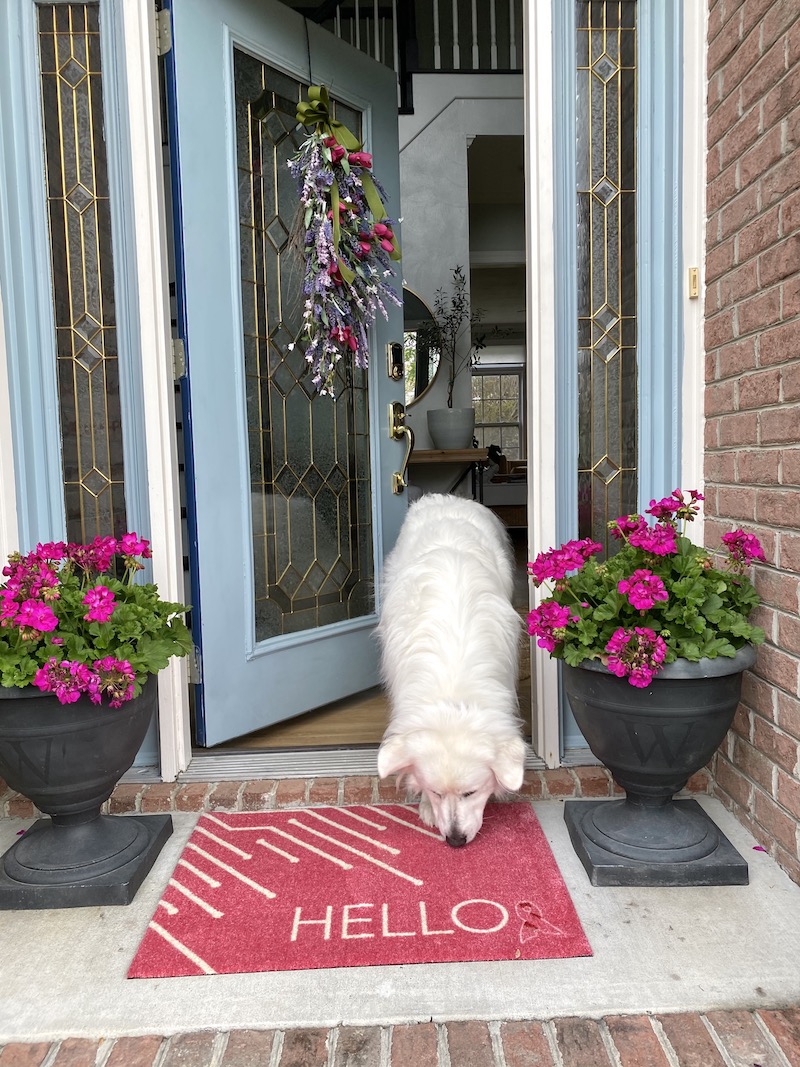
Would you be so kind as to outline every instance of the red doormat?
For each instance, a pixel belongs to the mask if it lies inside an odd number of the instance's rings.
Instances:
[[[557,958],[592,955],[591,949],[537,818],[528,803],[489,804],[481,834],[465,848],[451,849],[438,834],[421,824],[413,807],[399,805],[313,808],[252,813],[207,813],[201,817],[185,848],[128,972],[132,978],[439,962]]]

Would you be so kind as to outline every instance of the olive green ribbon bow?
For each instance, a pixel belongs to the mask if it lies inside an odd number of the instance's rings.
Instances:
[[[311,85],[308,91],[308,99],[297,104],[296,121],[309,128],[314,128],[318,134],[331,137],[349,153],[362,151],[362,143],[346,126],[331,115],[328,89],[322,85]],[[341,234],[338,183],[334,181],[330,189],[334,248],[340,275],[349,285],[356,276],[339,254]],[[363,167],[360,179],[365,197],[375,223],[383,222],[388,216],[371,174]],[[402,257],[393,231],[391,241],[393,248],[389,258],[397,261]]]

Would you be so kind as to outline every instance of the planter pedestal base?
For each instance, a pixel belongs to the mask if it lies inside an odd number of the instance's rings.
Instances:
[[[575,850],[595,886],[677,887],[683,886],[746,885],[749,881],[747,864],[730,842],[695,800],[671,801],[666,805],[653,808],[620,801],[568,801],[565,805],[565,820]]]
[[[130,904],[173,830],[171,815],[101,816],[90,822],[69,826],[58,826],[49,818],[40,818],[26,831],[25,835],[0,858],[0,910],[27,910],[106,905],[125,905]]]

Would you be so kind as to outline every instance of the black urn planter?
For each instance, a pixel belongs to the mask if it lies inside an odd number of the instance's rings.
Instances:
[[[755,662],[755,649],[745,645],[734,658],[720,658],[692,663],[681,659],[661,670],[648,688],[638,689],[593,660],[577,668],[564,665],[564,686],[576,720],[593,754],[608,767],[614,779],[627,793],[624,801],[566,802],[565,818],[574,847],[595,886],[679,886],[748,884],[748,865],[695,800],[672,801],[693,773],[705,766],[728,732],[740,698],[743,672]]]
[[[0,777],[49,817],[38,819],[0,859],[0,910],[19,910],[130,903],[173,829],[170,815],[138,816],[101,815],[101,807],[122,775],[130,768],[146,733],[157,702],[157,679],[151,675],[139,696],[117,709],[94,705],[86,696],[71,704],[61,706],[56,697],[33,688],[13,689],[0,688]]]

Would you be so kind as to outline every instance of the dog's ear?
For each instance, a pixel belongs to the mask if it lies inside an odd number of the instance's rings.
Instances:
[[[492,770],[499,785],[505,790],[513,792],[519,790],[523,781],[526,746],[520,737],[514,737],[505,741],[498,747],[492,765]]]
[[[408,768],[411,762],[404,735],[393,735],[383,741],[379,749],[377,759],[377,768],[379,777],[383,779],[391,775],[399,775]]]

